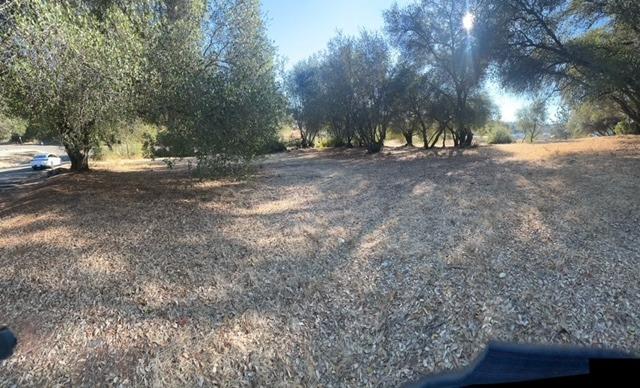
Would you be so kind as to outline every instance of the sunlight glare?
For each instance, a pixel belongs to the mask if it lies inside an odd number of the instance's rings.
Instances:
[[[473,29],[475,21],[475,17],[472,13],[468,12],[464,15],[462,22],[463,22],[463,26],[466,31],[469,32]]]

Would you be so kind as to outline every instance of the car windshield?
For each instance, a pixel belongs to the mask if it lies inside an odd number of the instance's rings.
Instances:
[[[48,157],[48,155],[46,154],[39,154],[35,156],[34,159],[47,159]]]

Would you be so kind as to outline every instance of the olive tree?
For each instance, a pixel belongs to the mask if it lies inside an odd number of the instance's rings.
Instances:
[[[473,1],[465,2],[450,0],[423,0],[401,8],[397,4],[385,13],[386,29],[393,43],[400,51],[405,59],[417,68],[423,83],[427,84],[433,97],[432,101],[441,108],[446,108],[446,114],[440,114],[436,139],[449,130],[456,146],[464,147],[471,146],[473,139],[472,123],[475,115],[471,102],[481,92],[481,81],[485,74],[489,61],[488,56],[490,52],[487,46],[491,41],[490,30],[480,24],[473,25],[473,15],[478,7]],[[466,18],[467,24],[463,23]]]
[[[568,127],[574,137],[579,137],[592,135],[603,136],[607,136],[616,134],[616,128],[618,124],[624,120],[624,115],[616,105],[610,101],[605,100],[600,102],[584,103],[577,106],[573,109],[567,124]]]
[[[497,31],[494,57],[504,84],[518,91],[535,91],[546,88],[557,91],[570,103],[595,102],[607,99],[614,102],[623,113],[637,126],[640,121],[640,64],[637,53],[640,48],[640,5],[637,1],[623,0],[597,1],[593,0],[522,0],[514,1],[488,0],[482,17]]]
[[[301,143],[302,147],[313,147],[316,137],[322,128],[326,120],[325,107],[327,101],[321,73],[321,63],[318,57],[313,57],[297,63],[288,75],[286,84],[289,103],[289,110],[301,134]]]
[[[518,119],[517,124],[518,128],[524,133],[524,137],[523,141],[528,140],[531,144],[541,134],[547,117],[545,100],[537,99],[527,107],[521,109],[517,114]]]
[[[321,70],[322,82],[325,88],[325,113],[329,131],[331,135],[338,144],[344,144],[348,147],[352,147],[356,135],[355,126],[356,102],[354,86],[355,72],[354,62],[355,38],[340,34],[329,41],[326,52],[322,57]]]
[[[390,85],[391,59],[389,49],[385,40],[380,35],[364,32],[355,42],[354,57],[354,73],[355,127],[359,138],[367,148],[368,152],[375,153],[382,149],[390,121],[393,116],[393,91]]]
[[[211,0],[206,3],[195,0],[172,0],[180,4],[180,8],[167,8],[159,19],[153,35],[154,46],[149,50],[148,94],[152,103],[147,109],[151,120],[167,127],[166,139],[170,140],[169,147],[180,148],[181,153],[192,153],[198,158],[198,172],[208,175],[244,170],[248,161],[260,151],[263,146],[275,136],[284,112],[285,104],[282,88],[276,77],[275,49],[267,38],[258,0]]]
[[[87,7],[77,6],[65,1],[55,2],[40,0],[7,3],[2,10],[0,30],[0,47],[2,51],[0,63],[1,92],[12,114],[22,117],[60,139],[70,157],[72,170],[80,171],[89,169],[88,159],[91,152],[101,139],[108,137],[113,128],[133,117],[135,109],[135,95],[136,83],[140,78],[142,45],[132,21],[120,8],[112,7],[99,17]]]

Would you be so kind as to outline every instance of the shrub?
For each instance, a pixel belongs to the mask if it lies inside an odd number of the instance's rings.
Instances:
[[[488,135],[487,142],[490,144],[508,144],[513,143],[513,138],[508,128],[501,126],[496,126]]]
[[[105,160],[105,155],[103,147],[101,145],[97,145],[99,146],[94,147],[92,151],[91,157],[95,160]]]
[[[614,133],[617,135],[636,134],[640,133],[638,131],[638,126],[633,124],[628,120],[620,120],[622,121],[618,122],[614,128]]]
[[[333,137],[326,137],[321,139],[318,143],[319,148],[334,148],[341,147],[345,146],[345,142],[341,138],[335,137],[331,136]]]
[[[21,143],[23,140],[21,135],[17,133],[11,133],[10,140],[11,143]]]
[[[155,152],[156,143],[156,139],[148,132],[144,132],[142,135],[143,144],[142,142],[142,157],[149,159],[154,159],[156,155]]]
[[[265,143],[260,149],[258,153],[262,155],[269,154],[279,153],[288,151],[286,146],[283,142],[278,139],[272,139],[265,142]]]

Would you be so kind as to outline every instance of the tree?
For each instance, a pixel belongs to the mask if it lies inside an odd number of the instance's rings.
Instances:
[[[327,52],[322,61],[322,80],[325,90],[325,117],[333,136],[351,146],[354,139],[367,148],[368,152],[375,153],[382,149],[387,130],[393,115],[393,100],[396,92],[391,83],[391,59],[388,45],[382,36],[364,31],[357,39],[340,35],[330,41]]]
[[[525,136],[523,140],[528,140],[531,144],[541,134],[547,117],[546,110],[546,104],[544,100],[538,99],[530,105],[520,110],[517,115],[518,119],[517,126],[523,132]]]
[[[472,124],[475,114],[470,102],[480,93],[480,82],[489,63],[488,59],[490,38],[490,31],[480,24],[463,26],[464,17],[471,20],[476,12],[477,4],[452,0],[424,0],[401,9],[397,4],[385,13],[386,29],[393,42],[401,52],[406,60],[416,67],[423,80],[428,86],[439,107],[449,107],[447,114],[437,119],[438,127],[430,143],[435,143],[446,131],[450,131],[456,146],[467,147],[471,145],[473,140]]]
[[[286,87],[289,100],[289,110],[301,134],[301,143],[302,147],[313,147],[317,135],[322,128],[326,120],[325,108],[326,102],[325,90],[323,85],[321,63],[319,57],[312,57],[295,65],[288,75]]]
[[[130,119],[134,116],[135,86],[140,78],[142,43],[130,18],[117,7],[110,7],[99,17],[85,7],[67,2],[53,2],[41,0],[9,3],[3,7],[0,30],[0,46],[3,52],[0,67],[1,92],[12,114],[23,118],[61,140],[72,163],[72,170],[81,171],[89,169],[88,159],[91,151],[101,139],[108,137],[113,127]]]
[[[487,139],[487,144],[509,144],[513,142],[512,132],[510,128],[505,123],[498,121],[493,121],[488,123],[484,129],[484,132]]]
[[[580,137],[593,135],[602,136],[608,136],[616,134],[616,126],[624,120],[624,115],[614,103],[605,100],[599,103],[591,102],[584,103],[574,108],[568,122],[568,127],[574,137]]]
[[[558,91],[571,103],[576,104],[587,101],[612,100],[636,126],[640,121],[640,80],[637,76],[640,71],[640,61],[636,54],[640,46],[640,7],[637,2],[626,0],[596,1],[588,0],[549,0],[509,1],[493,0],[488,2],[484,16],[492,17],[494,29],[498,32],[494,54],[503,82],[514,89],[522,91],[536,91],[543,87]]]
[[[382,36],[364,31],[356,41],[354,48],[354,73],[355,127],[359,138],[366,146],[369,153],[377,153],[382,149],[389,124],[393,115],[393,107],[394,91],[390,86],[391,59],[388,46]]]
[[[165,140],[176,140],[182,148],[189,147],[198,159],[198,173],[213,175],[243,170],[247,162],[261,150],[274,137],[285,110],[285,100],[276,75],[275,50],[267,38],[258,0],[210,0],[205,10],[200,0],[183,1],[181,12],[162,20],[161,28],[155,37],[157,41],[156,49],[150,51],[157,54],[151,68],[157,75],[151,79],[157,84],[151,89],[159,91],[160,95],[150,100],[162,102],[154,112],[153,120],[169,128]]]
[[[426,121],[429,114],[425,112],[429,104],[428,97],[425,93],[426,90],[420,84],[420,77],[414,69],[406,63],[400,62],[395,67],[391,81],[393,113],[391,125],[394,129],[402,134],[406,142],[405,146],[412,147],[414,134],[422,133],[424,142],[430,125]]]
[[[0,142],[4,141],[8,139],[13,135],[23,136],[26,130],[26,123],[22,120],[18,118],[14,118],[8,117],[0,113]]]

